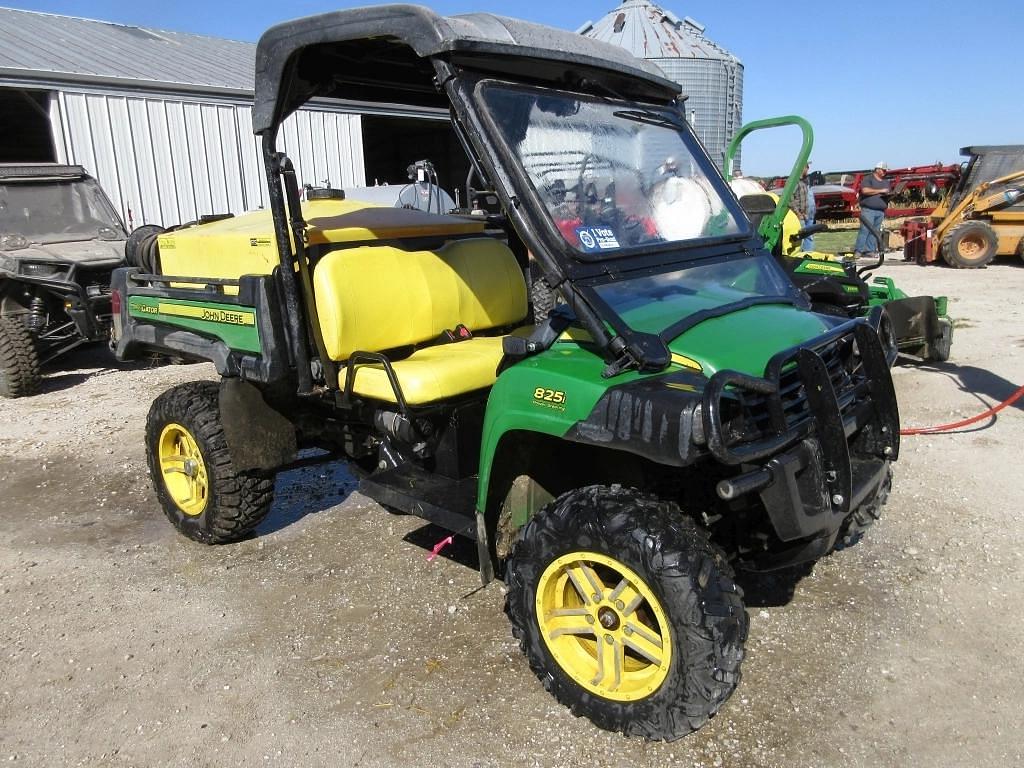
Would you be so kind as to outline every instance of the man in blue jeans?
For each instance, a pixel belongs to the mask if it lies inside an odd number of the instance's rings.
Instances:
[[[878,162],[875,167],[872,174],[862,181],[859,197],[862,217],[870,222],[880,234],[882,228],[889,195],[891,191],[889,183],[885,178],[888,166],[883,162]],[[882,248],[882,243],[877,242],[875,237],[863,222],[858,233],[854,250],[857,258],[869,252],[879,252]]]
[[[801,228],[813,226],[816,212],[815,198],[809,184],[809,173],[810,163],[805,166],[791,198],[790,207],[796,214],[800,221]],[[814,250],[813,235],[804,239],[801,246],[803,251],[809,252]]]

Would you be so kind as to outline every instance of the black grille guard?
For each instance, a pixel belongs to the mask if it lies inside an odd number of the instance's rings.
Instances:
[[[875,423],[874,437],[867,446],[882,459],[896,460],[899,449],[899,419],[895,391],[884,351],[877,332],[865,319],[858,318],[842,324],[812,341],[778,353],[767,364],[763,379],[730,370],[722,370],[712,376],[704,391],[702,417],[707,448],[718,461],[732,466],[759,462],[816,433],[830,471],[836,473],[837,487],[849,486],[852,471],[843,414],[821,351],[845,337],[852,336],[860,355],[864,378],[860,388],[865,396],[857,412],[867,414],[867,421]],[[764,397],[771,413],[774,434],[760,439],[729,446],[722,417],[722,400],[727,388],[754,393]],[[783,369],[795,362],[806,394],[811,417],[791,426],[786,423],[780,391],[780,382]]]

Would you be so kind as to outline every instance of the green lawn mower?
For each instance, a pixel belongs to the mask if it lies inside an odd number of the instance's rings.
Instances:
[[[886,277],[871,277],[870,273],[884,263],[885,237],[867,220],[861,217],[861,222],[869,228],[878,246],[877,260],[864,267],[824,252],[802,251],[802,242],[808,236],[829,229],[825,223],[803,228],[789,204],[813,146],[813,130],[806,120],[797,116],[785,116],[751,122],[742,127],[727,149],[725,169],[727,179],[732,182],[733,161],[740,145],[747,136],[758,130],[795,125],[802,130],[802,144],[786,183],[781,193],[740,194],[740,203],[764,239],[766,248],[772,252],[794,282],[809,298],[816,312],[843,317],[865,317],[876,307],[884,307],[888,331],[895,335],[897,352],[927,361],[944,361],[949,359],[954,323],[947,317],[947,297],[909,296]]]

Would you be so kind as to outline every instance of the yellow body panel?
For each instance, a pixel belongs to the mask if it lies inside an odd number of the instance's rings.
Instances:
[[[407,402],[412,406],[436,401],[492,386],[496,379],[496,369],[502,357],[502,337],[480,337],[449,344],[427,347],[417,351],[410,357],[392,364]],[[397,402],[387,374],[381,365],[358,365],[354,375],[353,391],[364,397],[391,402]],[[344,387],[347,373],[343,369],[339,384]]]
[[[243,275],[267,275],[279,262],[270,210],[260,210],[210,223],[168,232],[158,237],[162,271],[164,275],[231,279],[237,279]],[[379,206],[356,200],[315,200],[302,203],[303,216],[308,224],[307,237],[309,246],[432,236],[455,236],[482,232],[485,223],[464,218],[425,213],[421,211]]]
[[[427,342],[462,323],[473,332],[520,322],[527,314],[526,286],[522,272],[509,248],[499,241],[485,238],[452,241],[436,251],[406,251],[388,246],[372,246],[333,251],[320,260],[314,271],[313,282],[322,335],[330,359],[343,362],[355,351],[380,351]],[[462,344],[444,346],[446,350],[455,350]]]

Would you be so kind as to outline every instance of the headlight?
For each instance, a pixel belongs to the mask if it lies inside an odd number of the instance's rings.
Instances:
[[[19,272],[24,275],[35,277],[46,277],[54,275],[61,271],[59,266],[51,264],[39,263],[24,263],[20,265]]]
[[[19,234],[4,234],[0,236],[0,250],[11,251],[21,249],[28,246],[28,242],[26,238]]]

